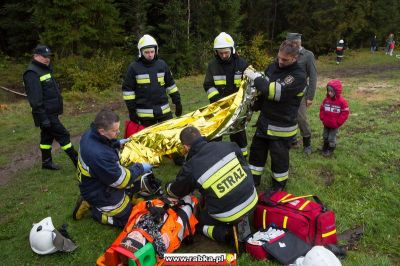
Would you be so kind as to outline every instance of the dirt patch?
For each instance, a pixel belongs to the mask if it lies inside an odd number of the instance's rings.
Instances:
[[[337,78],[344,78],[358,76],[362,75],[375,74],[380,73],[386,71],[400,70],[400,65],[394,65],[390,64],[392,65],[375,65],[362,67],[352,68],[340,68],[332,70],[326,71],[321,71],[320,70],[319,75],[325,76],[330,79]]]
[[[11,162],[7,165],[3,167],[0,167],[0,186],[6,185],[13,177],[16,172],[22,170],[32,168],[34,164],[40,162],[41,158],[41,154],[40,150],[36,144],[32,146],[24,149],[24,153],[17,156],[13,158]],[[79,143],[81,135],[71,137],[71,143]],[[58,143],[53,143],[53,152],[57,152],[60,151],[60,147]]]
[[[118,110],[124,107],[124,102],[119,100],[115,101],[107,102],[100,103],[94,99],[89,99],[87,100],[74,106],[68,106],[68,107],[65,114],[71,116],[77,116],[82,114],[91,113],[96,113],[105,107],[110,108],[113,110]]]
[[[333,173],[330,170],[326,169],[322,169],[319,174],[323,179],[325,186],[329,187],[330,186],[334,183],[335,177]]]

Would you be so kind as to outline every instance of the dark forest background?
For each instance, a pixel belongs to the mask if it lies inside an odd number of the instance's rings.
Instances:
[[[261,66],[265,60],[260,58],[267,54],[273,55],[280,42],[285,38],[287,32],[299,32],[303,34],[303,45],[314,52],[317,56],[332,52],[338,40],[342,38],[346,41],[347,46],[353,49],[369,46],[371,37],[376,33],[379,46],[385,46],[385,40],[390,32],[394,33],[396,38],[400,33],[400,0],[272,0],[268,1],[256,0],[231,0],[223,1],[201,0],[116,0],[9,0],[1,2],[0,17],[0,53],[15,58],[28,55],[39,42],[50,46],[58,58],[80,58],[79,60],[108,57],[117,58],[123,55],[133,61],[137,54],[137,40],[145,33],[153,35],[159,43],[161,57],[166,60],[176,77],[204,72],[206,63],[212,55],[212,46],[213,40],[219,32],[224,31],[232,35],[241,55],[254,64]]]

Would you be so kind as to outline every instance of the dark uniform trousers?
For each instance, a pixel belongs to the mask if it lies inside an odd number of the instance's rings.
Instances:
[[[166,121],[173,118],[173,117],[172,113],[168,113],[165,115],[157,118],[147,119],[143,119],[139,118],[140,124],[144,126],[144,127],[148,127],[156,124],[162,122]]]
[[[248,155],[247,146],[247,140],[246,131],[244,130],[230,135],[229,136],[231,142],[235,142],[238,145],[242,152],[243,156],[247,156]],[[212,140],[213,141],[222,141],[222,137],[219,137]]]

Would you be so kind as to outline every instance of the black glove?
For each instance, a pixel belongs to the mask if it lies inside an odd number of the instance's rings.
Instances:
[[[140,124],[139,118],[136,112],[129,112],[129,117],[131,121],[136,123],[139,124]]]
[[[180,103],[175,104],[175,114],[177,117],[181,116],[183,111],[182,106],[183,105],[179,102]]]
[[[209,99],[210,103],[213,103],[223,98],[219,93],[215,95]]]

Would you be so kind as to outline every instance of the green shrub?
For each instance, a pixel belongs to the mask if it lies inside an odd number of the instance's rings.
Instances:
[[[107,54],[103,53],[96,53],[92,58],[85,58],[78,56],[71,56],[57,60],[55,64],[55,74],[62,88],[67,90],[78,91],[101,91],[112,88],[121,84],[121,77],[124,70],[125,63],[123,57],[114,55],[110,53]]]
[[[248,63],[258,70],[264,70],[266,66],[272,62],[273,58],[269,53],[266,47],[267,42],[265,37],[263,34],[257,33],[259,34],[254,35],[250,42],[250,44],[246,45],[242,48],[243,57],[246,58]]]

